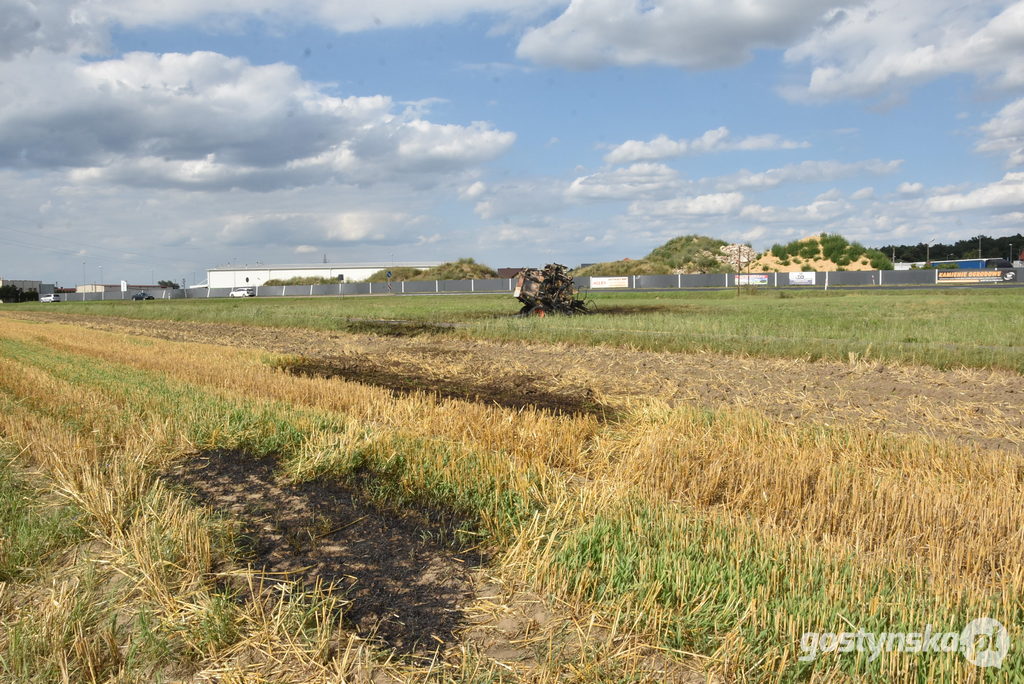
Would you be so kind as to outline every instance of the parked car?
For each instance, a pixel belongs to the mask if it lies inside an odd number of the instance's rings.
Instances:
[[[47,303],[52,302],[61,302],[60,294],[45,294],[47,295],[42,295],[38,301]]]
[[[154,296],[145,292],[138,292],[131,297],[132,300],[153,300]]]
[[[241,287],[233,289],[229,294],[229,297],[255,297],[256,295],[255,289],[252,287]]]

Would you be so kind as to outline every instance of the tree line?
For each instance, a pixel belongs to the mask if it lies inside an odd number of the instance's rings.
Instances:
[[[941,243],[922,243],[907,245],[886,245],[879,248],[886,256],[902,262],[913,262],[981,258],[1002,258],[1012,260],[1021,259],[1024,248],[1024,236],[1019,233],[1011,236],[995,238],[983,235],[965,239],[949,244]]]

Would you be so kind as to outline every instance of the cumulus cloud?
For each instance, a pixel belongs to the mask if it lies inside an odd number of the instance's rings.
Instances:
[[[341,245],[354,242],[384,241],[417,222],[416,217],[401,213],[362,210],[336,213],[311,213],[307,212],[283,213],[238,214],[225,217],[225,225],[218,235],[221,242],[228,245],[283,245],[299,243],[295,251],[301,253],[307,253],[318,249],[306,243],[313,242],[319,245]]]
[[[487,185],[481,181],[475,181],[460,192],[460,198],[470,200],[480,197],[487,189]]]
[[[1024,165],[1024,97],[1007,105],[993,118],[981,126],[982,139],[975,148],[982,153],[1001,153],[1007,155],[1007,165],[1012,167]]]
[[[554,179],[537,178],[509,181],[488,187],[474,207],[474,211],[478,217],[486,220],[499,219],[507,219],[514,216],[545,216],[560,211],[565,208],[564,182]]]
[[[106,43],[106,32],[101,22],[90,21],[83,12],[84,4],[75,0],[48,0],[41,2],[30,0],[0,0],[0,61],[7,60],[19,55],[27,54],[37,49],[60,53],[87,53],[102,50]]]
[[[749,205],[742,208],[739,215],[744,219],[761,223],[808,223],[812,224],[832,221],[848,213],[852,209],[848,202],[834,196],[824,195],[807,204],[791,207],[779,207],[755,205]]]
[[[1024,85],[1024,52],[1022,48],[1024,3],[1019,0],[978,0],[968,3],[957,0],[872,0],[831,11],[828,22],[820,23],[808,37],[786,51],[786,58],[790,63],[808,62],[814,67],[806,87],[788,89],[783,92],[793,98],[809,97],[828,98],[871,95],[892,87],[917,83],[951,74],[969,74],[991,80],[1002,86]]]
[[[326,182],[367,183],[399,174],[456,171],[500,155],[514,142],[515,133],[499,131],[480,121],[468,125],[438,124],[423,119],[413,110],[398,112],[389,96],[339,97],[327,94],[321,86],[302,80],[295,67],[279,64],[256,66],[243,59],[207,52],[187,54],[131,53],[120,59],[86,63],[44,59],[5,65],[0,90],[0,165],[22,168],[76,168],[76,180],[144,186],[220,190],[235,187],[262,190]]]
[[[744,199],[742,193],[716,193],[687,197],[682,197],[666,200],[633,202],[629,208],[629,213],[634,216],[668,217],[677,216],[707,216],[729,214],[735,212],[742,206]]]
[[[896,190],[901,194],[908,195],[915,195],[921,193],[924,188],[923,184],[919,182],[901,182]]]
[[[563,13],[551,22],[526,32],[519,45],[518,56],[544,64],[583,70],[611,65],[628,66],[655,64],[695,69],[709,69],[739,65],[748,59],[754,49],[767,47],[786,47],[812,29],[832,3],[828,0],[788,0],[784,2],[754,3],[743,0],[727,0],[711,3],[700,0],[648,0],[641,2],[624,2],[620,0],[573,0]]]
[[[629,140],[613,148],[605,157],[606,162],[613,164],[655,160],[727,150],[753,151],[757,150],[794,149],[810,147],[809,143],[787,140],[777,134],[765,134],[735,139],[731,138],[728,128],[720,127],[707,131],[695,139],[671,139],[663,134],[650,141]]]
[[[942,212],[950,212],[983,209],[1024,208],[1024,172],[1006,173],[1001,180],[977,189],[967,193],[957,193],[933,196],[927,200],[927,207],[933,211]]]
[[[659,195],[677,188],[680,184],[678,172],[664,164],[646,163],[637,163],[628,167],[582,176],[574,179],[566,190],[566,196],[571,199],[634,199]]]
[[[716,188],[720,190],[759,189],[773,188],[787,183],[833,181],[838,179],[863,175],[884,175],[898,170],[902,164],[902,160],[889,160],[872,159],[857,162],[819,161],[810,160],[761,172],[753,172],[744,169],[737,173],[719,178],[715,182]]]
[[[340,32],[352,32],[385,28],[422,26],[439,22],[455,22],[476,14],[490,15],[503,22],[525,22],[554,7],[564,6],[564,0],[503,0],[499,7],[491,0],[377,0],[371,3],[348,0],[224,0],[215,4],[198,0],[106,0],[102,2],[87,0],[0,0],[0,60],[39,49],[78,54],[98,54],[108,45],[111,28],[171,27],[197,23],[211,30],[235,31],[247,21],[254,19],[276,26],[283,25],[312,24]]]

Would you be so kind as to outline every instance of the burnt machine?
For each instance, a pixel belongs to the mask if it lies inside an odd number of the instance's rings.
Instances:
[[[514,295],[523,305],[518,315],[529,315],[544,316],[549,313],[571,315],[591,313],[592,308],[577,290],[567,268],[559,264],[548,264],[542,269],[524,269],[518,273]]]

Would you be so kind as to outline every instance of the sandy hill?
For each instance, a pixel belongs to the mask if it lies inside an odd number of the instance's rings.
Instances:
[[[855,242],[850,242],[838,235],[822,233],[797,240],[784,245],[777,244],[750,265],[750,272],[765,271],[793,272],[805,270],[824,271],[860,271],[892,268],[891,261],[880,251],[866,248]]]

